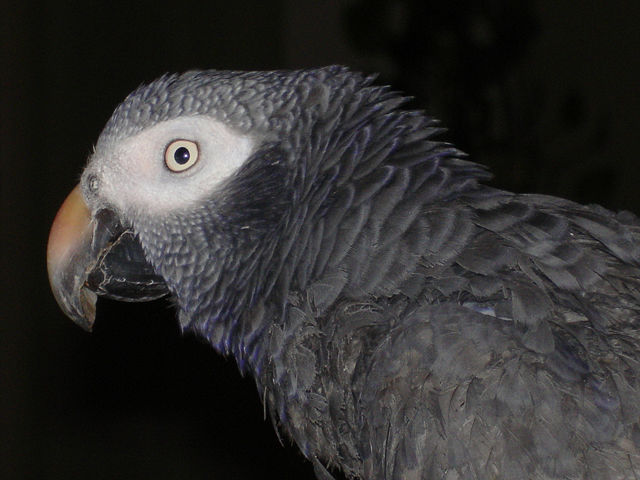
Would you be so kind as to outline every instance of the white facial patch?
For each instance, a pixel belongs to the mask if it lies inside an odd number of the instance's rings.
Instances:
[[[204,116],[194,116],[173,119],[155,125],[113,146],[107,151],[96,152],[91,162],[100,179],[100,195],[120,210],[134,216],[138,214],[164,214],[192,207],[208,197],[246,161],[253,152],[255,142],[249,136],[238,133],[217,120]],[[186,140],[197,145],[198,152],[197,162],[184,171],[173,171],[165,164],[165,154],[167,147],[177,140]]]

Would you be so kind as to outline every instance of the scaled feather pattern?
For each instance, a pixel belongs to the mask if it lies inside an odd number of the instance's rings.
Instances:
[[[92,213],[109,207],[136,234],[147,260],[164,280],[175,301],[182,329],[196,332],[223,354],[233,356],[243,372],[252,375],[276,429],[288,436],[313,463],[318,478],[332,478],[332,471],[341,471],[350,479],[635,479],[640,477],[640,374],[639,351],[640,224],[636,216],[543,195],[510,193],[484,185],[490,174],[451,145],[438,140],[439,124],[423,112],[404,110],[405,97],[341,66],[297,71],[255,72],[197,71],[163,77],[134,91],[116,110],[99,139],[82,178],[82,191]],[[203,145],[197,165],[205,171],[210,152],[197,136],[208,133],[206,125],[190,138],[193,120],[211,122],[218,151],[230,141],[243,145],[232,173],[214,184],[198,181],[199,170],[175,174],[165,169],[162,156],[167,142],[180,137]],[[156,145],[138,140],[165,130],[172,134]],[[137,152],[144,152],[144,167],[138,167]],[[194,196],[182,201],[181,187]]]

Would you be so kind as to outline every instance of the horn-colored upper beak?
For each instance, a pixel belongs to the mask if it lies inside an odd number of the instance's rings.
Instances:
[[[55,297],[59,305],[65,314],[86,330],[91,330],[95,317],[97,295],[85,286],[87,275],[87,267],[91,262],[91,244],[93,229],[90,212],[82,197],[81,191],[78,184],[72,191],[65,200],[57,214],[51,228],[47,249],[47,267],[50,284]]]

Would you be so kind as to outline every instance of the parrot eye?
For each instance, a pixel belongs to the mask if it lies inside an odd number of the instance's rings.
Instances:
[[[189,140],[179,139],[171,142],[167,147],[165,151],[165,165],[173,172],[182,172],[192,167],[198,161],[198,145],[194,142]]]

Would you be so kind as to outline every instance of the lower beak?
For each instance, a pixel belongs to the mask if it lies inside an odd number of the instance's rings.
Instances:
[[[96,317],[96,304],[98,295],[125,301],[150,301],[168,294],[167,286],[146,260],[138,239],[130,228],[124,228],[112,210],[100,210],[93,216],[84,202],[79,186],[75,186],[58,212],[51,228],[47,249],[47,266],[50,284],[57,302],[66,315],[86,330],[91,330]]]

